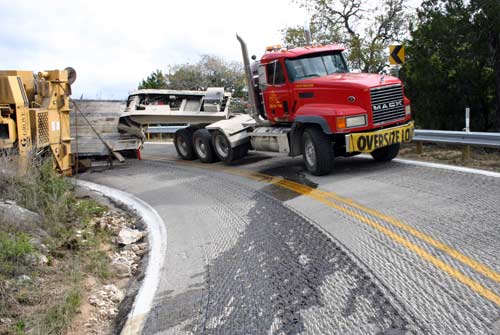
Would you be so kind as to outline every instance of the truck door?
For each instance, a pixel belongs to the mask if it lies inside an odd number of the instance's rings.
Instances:
[[[290,122],[291,107],[292,109],[291,103],[289,86],[285,78],[283,65],[278,59],[269,63],[265,64],[265,66],[267,77],[267,85],[264,91],[265,108],[268,120],[272,123],[283,122]]]

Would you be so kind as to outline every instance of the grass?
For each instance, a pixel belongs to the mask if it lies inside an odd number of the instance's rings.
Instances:
[[[106,210],[106,208],[98,203],[92,199],[82,199],[77,202],[74,209],[75,213],[80,219],[83,223],[87,224],[92,217],[99,216],[103,214]]]
[[[62,300],[61,302],[53,303],[51,308],[46,313],[42,319],[40,325],[37,327],[40,334],[64,334],[78,310],[82,300],[82,295],[81,288],[77,286],[70,289]]]
[[[0,279],[7,276],[11,277],[22,274],[23,265],[26,265],[26,257],[34,252],[34,248],[31,243],[29,237],[26,233],[20,232],[10,234],[0,230]]]
[[[35,256],[42,251],[32,244],[30,235],[26,232],[16,230],[16,226],[2,225],[0,216],[0,318],[8,318],[14,321],[7,327],[0,325],[0,334],[20,335],[25,334],[65,334],[83,299],[83,283],[85,276],[92,275],[103,281],[111,276],[108,266],[110,261],[103,247],[110,242],[110,234],[91,224],[92,218],[102,215],[107,209],[92,199],[78,199],[75,195],[73,186],[70,181],[54,172],[51,162],[33,162],[27,174],[18,175],[15,159],[0,155],[0,198],[14,201],[19,205],[39,214],[42,219],[41,226],[49,235],[45,243],[49,248],[48,265],[30,264],[30,256]],[[32,282],[21,284],[17,282],[16,277],[26,273],[32,278]],[[42,285],[36,281],[38,277],[43,277]]]
[[[107,254],[103,251],[97,250],[93,250],[88,253],[88,261],[86,265],[86,272],[94,275],[101,279],[107,279],[110,277],[109,264],[109,260]]]

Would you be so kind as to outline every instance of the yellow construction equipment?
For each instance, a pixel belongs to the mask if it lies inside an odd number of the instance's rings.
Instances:
[[[55,70],[39,72],[36,74],[30,71],[20,71],[14,70],[0,71],[0,150],[14,149],[18,151],[23,171],[27,166],[30,155],[49,147],[53,157],[54,168],[62,174],[67,176],[72,174],[73,159],[71,153],[70,118],[70,106],[71,84],[76,80],[76,71],[70,67],[63,70]]]

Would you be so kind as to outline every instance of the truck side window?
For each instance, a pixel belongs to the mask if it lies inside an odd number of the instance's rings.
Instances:
[[[279,61],[275,61],[266,65],[266,69],[267,75],[268,80],[267,81],[269,85],[278,85],[285,84],[285,79],[282,65]]]

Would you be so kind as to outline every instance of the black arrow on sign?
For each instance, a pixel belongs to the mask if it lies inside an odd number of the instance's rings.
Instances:
[[[402,47],[402,45],[397,45],[393,50],[390,55],[392,57],[396,64],[401,64],[404,62],[399,58],[398,54]]]

